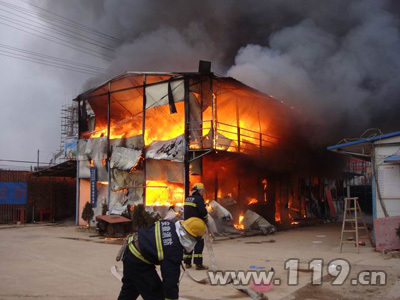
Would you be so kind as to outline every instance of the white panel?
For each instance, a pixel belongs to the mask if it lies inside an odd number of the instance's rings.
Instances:
[[[390,164],[385,164],[378,167],[378,182],[382,199],[389,198],[400,198],[400,165]]]
[[[162,83],[146,87],[146,109],[159,106],[168,104],[168,82],[164,82],[166,83]],[[184,80],[179,80],[177,81],[171,81],[171,87],[173,94],[175,102],[180,102],[184,100]]]
[[[138,163],[141,156],[142,152],[141,150],[136,150],[123,147],[113,147],[113,151],[111,157],[110,163],[110,167],[125,171],[128,171],[132,169]]]
[[[384,202],[387,210],[389,214],[389,216],[395,216],[390,212],[399,212],[400,210],[400,199],[385,199]]]
[[[184,183],[184,167],[183,163],[170,161],[161,160],[148,159],[146,162],[146,180],[152,180],[157,181],[161,180],[166,181],[177,183]]]
[[[396,143],[400,142],[400,136],[395,136],[393,137],[384,139],[375,141],[374,142],[375,145],[380,144]]]
[[[111,139],[110,142],[111,147],[115,147],[113,146],[119,147],[123,147],[133,149],[142,149],[143,147],[143,142],[142,135],[138,135],[127,138],[115,139]]]
[[[183,135],[181,135],[176,138],[170,140],[164,141],[153,141],[148,147],[146,151],[145,158],[170,160],[175,161],[182,162],[184,158],[184,152],[183,141],[184,143]]]
[[[385,206],[389,216],[399,216],[400,214],[400,199],[384,199]],[[383,211],[381,207],[380,203],[378,200],[377,207],[377,212],[378,216],[384,217]]]
[[[90,178],[90,170],[89,166],[90,164],[88,160],[80,160],[79,163],[79,178]]]
[[[384,199],[387,212],[388,212],[389,216],[396,216],[400,215],[400,172],[399,165],[384,163],[384,160],[389,156],[394,154],[399,151],[398,146],[389,145],[383,146],[379,146],[379,144],[385,145],[383,144],[398,142],[400,141],[400,136],[395,137],[374,142],[376,146],[375,160],[378,167],[378,182],[382,198]],[[377,217],[385,217],[379,199],[378,193],[375,184],[375,193]]]

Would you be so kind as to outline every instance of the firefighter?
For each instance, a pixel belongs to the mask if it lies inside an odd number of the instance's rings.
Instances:
[[[205,205],[203,196],[205,191],[204,184],[202,183],[197,183],[192,187],[192,191],[190,196],[185,199],[184,208],[184,219],[186,220],[193,217],[199,218],[207,222],[208,213]],[[191,268],[192,258],[197,270],[205,270],[209,268],[203,265],[203,258],[204,240],[200,239],[196,244],[193,251],[184,251],[184,262],[186,268]]]
[[[192,251],[196,243],[206,232],[205,222],[198,218],[193,217],[183,221],[174,222],[167,220],[157,221],[153,226],[140,228],[137,234],[129,237],[127,246],[123,256],[123,270],[122,287],[119,295],[118,300],[133,299],[137,299],[140,294],[144,300],[179,299],[179,291],[180,269],[183,258],[183,250]],[[161,269],[162,281],[157,273],[155,265],[160,265]]]

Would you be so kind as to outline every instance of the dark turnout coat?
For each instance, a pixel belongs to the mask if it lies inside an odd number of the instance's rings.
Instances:
[[[136,243],[132,242],[133,236],[128,240],[130,243],[124,257],[124,271],[123,284],[119,299],[131,299],[139,294],[145,299],[179,299],[179,287],[180,269],[183,258],[183,247],[180,243],[179,238],[176,232],[176,227],[174,222],[167,220],[162,220],[156,222],[152,227],[144,227],[139,229]],[[160,265],[162,278],[162,283],[156,272],[154,265]]]
[[[190,196],[185,199],[184,208],[184,220],[188,219],[192,217],[196,217],[201,219],[205,221],[207,221],[208,213],[203,198],[198,191],[194,191],[191,196]]]

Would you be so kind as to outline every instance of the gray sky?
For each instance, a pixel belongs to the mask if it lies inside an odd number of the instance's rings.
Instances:
[[[37,149],[40,149],[40,161],[49,161],[53,153],[59,148],[61,123],[60,114],[62,103],[69,103],[81,90],[83,85],[92,75],[62,69],[8,57],[2,55],[10,52],[0,52],[1,71],[0,76],[1,97],[0,122],[0,159],[25,160],[31,160],[36,161]],[[102,67],[107,66],[105,61],[87,54],[63,46],[47,40],[5,25],[8,24],[34,33],[38,33],[28,29],[24,26],[19,26],[4,19],[0,19],[0,31],[1,40],[0,44],[41,53],[66,59]],[[18,12],[6,6],[0,6],[0,16],[10,17],[16,20],[24,20],[17,17]],[[7,2],[30,10],[34,9],[22,1],[15,1],[7,0]],[[7,162],[0,162],[0,167],[6,167],[10,165],[20,165]],[[38,18],[30,17],[29,20],[39,20]],[[0,50],[10,50],[1,47]]]
[[[267,0],[209,0],[197,1],[177,0],[0,0],[0,24],[1,44],[107,69],[107,78],[127,70],[140,71],[196,71],[199,59],[212,61],[214,71],[234,77],[301,110],[306,125],[304,133],[319,146],[336,142],[343,137],[356,137],[371,126],[387,132],[400,130],[400,30],[400,2],[395,0]],[[104,80],[93,76],[2,56],[6,49],[0,45],[2,108],[0,112],[0,159],[36,160],[36,150],[41,149],[41,161],[47,161],[60,145],[60,111],[62,102],[70,102],[73,97],[94,84]],[[73,37],[60,35],[57,30],[74,30]],[[97,31],[88,31],[67,20],[76,21]],[[117,42],[110,37],[98,36],[99,32],[119,38]],[[34,35],[43,30],[47,40]],[[108,62],[92,55],[112,57]],[[82,51],[63,46],[55,42],[65,43]],[[10,27],[6,24],[28,31],[28,33]],[[105,49],[112,46],[116,51]]]

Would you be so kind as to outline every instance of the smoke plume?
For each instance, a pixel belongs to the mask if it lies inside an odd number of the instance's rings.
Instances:
[[[154,0],[150,1],[108,0],[63,1],[45,0],[36,3],[120,39],[108,68],[111,76],[128,70],[139,71],[195,71],[199,59],[212,61],[214,71],[237,79],[283,101],[294,108],[306,123],[307,133],[320,143],[330,143],[347,136],[358,136],[368,127],[377,127],[387,132],[399,130],[400,122],[398,115],[400,108],[400,36],[399,27],[400,3],[394,0],[338,0],[330,1],[310,0],[294,1],[290,0],[250,1],[221,0],[216,1]]]

